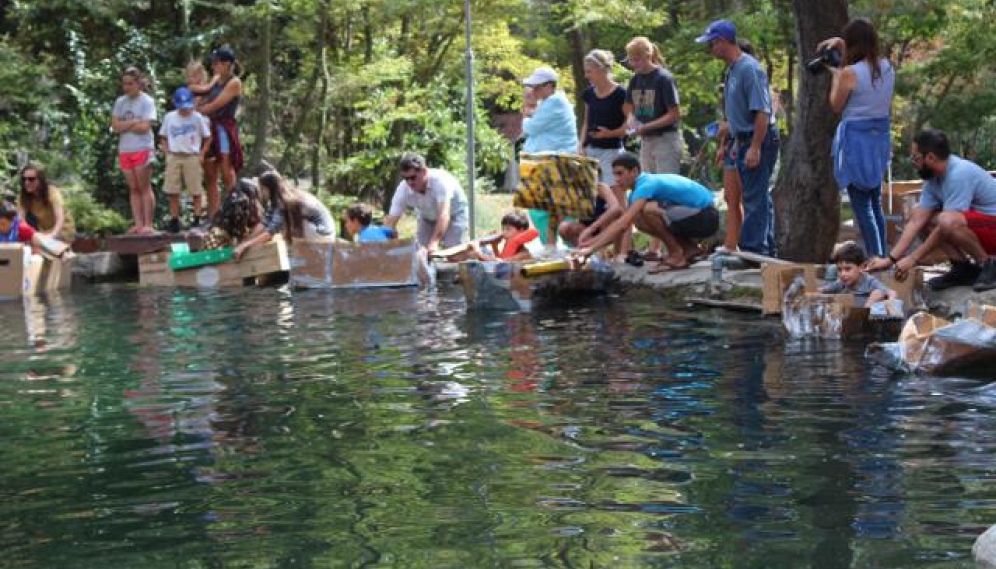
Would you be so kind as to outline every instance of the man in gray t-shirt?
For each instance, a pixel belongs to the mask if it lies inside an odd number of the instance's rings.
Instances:
[[[917,261],[936,248],[941,248],[952,262],[952,270],[927,282],[934,291],[956,286],[972,285],[976,292],[996,288],[996,180],[978,165],[952,154],[946,135],[939,130],[929,129],[920,133],[915,137],[910,158],[921,176],[925,180],[920,200],[898,241],[885,259],[877,258],[870,261],[870,268],[885,268],[895,264],[897,277],[904,275],[914,267]],[[923,243],[911,252],[906,253],[918,235],[924,238]]]
[[[423,156],[413,153],[407,153],[401,158],[400,167],[402,179],[395,192],[388,214],[384,220],[383,226],[396,230],[396,225],[406,209],[415,209],[418,217],[416,238],[419,245],[426,248],[430,254],[437,249],[455,246],[465,241],[469,225],[467,197],[456,178],[444,170],[427,167]]]

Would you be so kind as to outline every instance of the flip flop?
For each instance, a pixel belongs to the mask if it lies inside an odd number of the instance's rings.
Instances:
[[[678,265],[662,260],[657,266],[647,270],[648,274],[657,274],[672,271],[685,270],[690,268],[690,264],[687,263],[682,265]]]
[[[658,252],[649,251],[643,254],[643,259],[648,262],[662,261],[663,259]]]

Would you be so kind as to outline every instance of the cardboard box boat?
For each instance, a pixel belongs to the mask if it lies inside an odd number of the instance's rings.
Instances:
[[[869,354],[885,363],[906,371],[936,374],[979,369],[989,366],[996,361],[996,306],[970,304],[963,312],[963,317],[951,321],[923,312],[916,313],[906,322],[897,342],[869,346]],[[987,376],[991,378],[991,371],[986,371]]]
[[[417,286],[419,282],[419,272],[418,247],[411,238],[357,244],[340,241],[295,240],[291,246],[290,263],[290,283],[299,288],[333,289],[340,288],[395,287]]]
[[[31,247],[18,243],[0,243],[0,299],[9,299],[35,295],[58,290],[66,290],[70,289],[73,259],[69,257],[51,259],[37,254],[33,254]]]
[[[171,251],[160,251],[139,255],[139,276],[141,285],[153,286],[211,288],[243,286],[247,284],[263,284],[267,277],[288,271],[290,266],[286,243],[278,238],[263,244],[248,248],[241,259],[174,270],[170,266]]]
[[[610,265],[592,259],[583,268],[570,268],[567,261],[495,262],[465,261],[459,264],[460,279],[469,309],[476,310],[530,311],[541,305],[553,303],[566,297],[577,295],[596,295],[606,293],[615,279],[615,274]]]

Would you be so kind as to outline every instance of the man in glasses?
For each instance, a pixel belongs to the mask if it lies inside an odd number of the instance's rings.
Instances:
[[[399,167],[402,179],[395,192],[388,214],[384,220],[384,226],[396,230],[396,225],[406,209],[415,209],[417,217],[416,241],[430,253],[438,249],[451,247],[466,241],[468,225],[468,201],[463,189],[453,175],[441,169],[427,167],[424,157],[416,153],[405,153],[400,160]]]
[[[910,158],[924,182],[920,199],[895,246],[890,250],[886,258],[876,258],[869,261],[868,270],[877,270],[895,266],[897,277],[903,278],[916,265],[917,261],[939,246],[952,262],[950,271],[927,281],[932,290],[940,290],[955,286],[971,286],[979,292],[996,288],[996,180],[981,167],[952,153],[946,134],[939,130],[927,129],[915,137]],[[925,240],[911,252],[909,249],[918,235]]]

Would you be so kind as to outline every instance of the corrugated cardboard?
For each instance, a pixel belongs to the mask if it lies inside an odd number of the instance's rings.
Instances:
[[[816,274],[816,265],[772,263],[764,263],[761,267],[761,273],[763,284],[762,310],[765,315],[780,314],[782,310],[782,304],[785,293],[796,277],[802,275],[806,283],[805,292],[813,292],[817,291]]]
[[[35,295],[57,290],[67,290],[71,285],[72,258],[58,259],[47,259],[40,255],[32,255],[30,248],[18,243],[0,244],[0,299],[8,299]]]
[[[295,240],[292,246],[291,281],[293,285],[305,288],[351,288],[417,286],[419,282],[418,270],[417,247],[413,239],[400,239],[381,242],[373,242],[357,244],[342,242]]]

